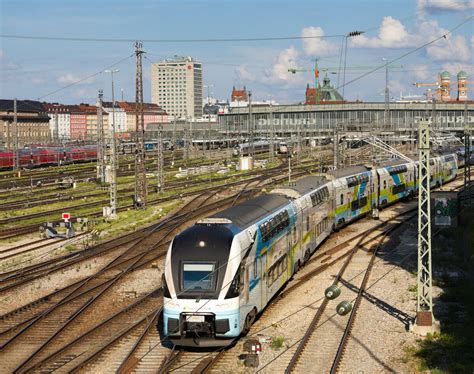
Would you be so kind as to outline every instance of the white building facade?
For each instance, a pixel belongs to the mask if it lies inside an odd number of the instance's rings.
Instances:
[[[157,63],[153,63],[151,67],[151,93],[152,103],[159,105],[170,115],[183,118],[187,117],[196,118],[202,117],[203,112],[202,109],[203,105],[202,64],[196,61],[191,57],[176,57],[173,59],[165,60]]]

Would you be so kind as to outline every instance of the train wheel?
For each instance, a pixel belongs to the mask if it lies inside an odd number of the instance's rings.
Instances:
[[[308,248],[305,252],[304,257],[304,263],[305,263],[309,260],[310,256],[310,251]]]
[[[246,317],[244,326],[243,333],[246,334],[248,333],[251,327],[255,320],[256,314],[256,312],[255,307],[253,310],[248,313]]]

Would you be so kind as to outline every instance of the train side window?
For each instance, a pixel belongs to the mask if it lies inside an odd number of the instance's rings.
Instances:
[[[253,268],[253,278],[256,279],[257,277],[257,258],[254,259]]]
[[[344,196],[342,193],[340,196],[340,205],[343,205],[344,203]]]
[[[382,188],[386,189],[387,187],[387,182],[385,179],[383,185],[384,187]]]
[[[306,231],[307,233],[310,229],[310,218],[308,215],[306,218]]]
[[[294,226],[292,232],[293,244],[296,244],[297,240],[297,233],[296,226]]]

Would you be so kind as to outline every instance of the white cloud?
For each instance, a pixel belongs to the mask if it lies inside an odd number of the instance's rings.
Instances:
[[[93,89],[89,88],[79,88],[81,89],[77,89],[71,93],[71,97],[77,98],[83,101],[84,102],[93,102],[97,97],[97,91]]]
[[[467,10],[474,7],[474,0],[417,0],[417,6],[418,10],[422,12],[426,9],[426,10],[437,11],[449,10],[454,11]]]
[[[279,53],[275,63],[272,68],[267,74],[274,80],[279,81],[290,81],[295,80],[294,74],[287,72],[289,68],[297,67],[298,65],[297,59],[300,53],[292,46]]]
[[[466,62],[472,60],[472,55],[466,39],[465,37],[460,35],[456,36],[447,35],[447,37],[442,39],[435,43],[427,47],[427,56],[432,59],[438,61],[446,61],[450,60]]]
[[[40,77],[34,77],[31,79],[31,83],[34,85],[40,85],[44,83],[45,81],[45,79]]]
[[[74,75],[74,74],[69,73],[58,77],[57,82],[61,84],[68,84],[75,83],[83,79],[82,77]],[[91,83],[93,82],[93,78],[90,78],[79,83],[83,84],[86,83]]]
[[[383,20],[379,30],[379,34],[375,37],[368,37],[364,35],[357,36],[352,38],[351,41],[352,46],[358,47],[375,48],[397,48],[410,47],[416,45],[416,38],[409,34],[404,25],[398,20],[392,17],[388,16],[383,18]]]
[[[445,70],[451,73],[451,82],[456,81],[456,76],[459,71],[464,70],[469,75],[473,73],[474,69],[472,65],[471,64],[459,63],[444,63],[442,66],[441,72]]]
[[[252,73],[248,71],[248,67],[246,64],[238,66],[235,70],[235,72],[238,78],[239,79],[243,81],[254,81],[256,80],[256,76]]]
[[[335,54],[338,50],[337,46],[329,42],[323,38],[312,38],[310,39],[303,39],[303,51],[308,55],[313,55],[319,57],[324,57],[329,56]],[[301,35],[304,38],[320,36],[324,36],[325,34],[324,30],[320,27],[307,27],[303,29]]]
[[[416,64],[411,70],[412,70],[410,75],[417,81],[424,81],[432,77],[433,73],[429,71],[429,69],[427,65],[420,64]]]

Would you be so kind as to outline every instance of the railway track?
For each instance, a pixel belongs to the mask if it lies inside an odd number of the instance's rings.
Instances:
[[[68,293],[70,299],[62,305],[66,312],[53,314],[52,309],[57,309],[61,301],[56,301],[54,306],[31,315],[25,320],[1,332],[0,336],[9,338],[0,346],[3,353],[27,328],[31,336],[31,323],[39,319],[43,319],[41,326],[45,325],[44,319],[68,315],[69,319],[60,321],[61,329],[57,330],[44,341],[43,333],[43,343],[27,358],[17,367],[17,371],[31,370],[40,367],[44,370],[59,369],[74,372],[85,365],[96,356],[121,339],[136,330],[142,328],[145,323],[150,327],[157,310],[157,296],[161,291],[156,289],[148,293],[137,301],[118,310],[110,317],[97,323],[81,334],[75,339],[66,346],[59,344],[59,348],[52,341],[63,341],[55,338],[63,333],[63,329],[71,325],[71,321],[78,319],[85,309],[104,292],[111,287],[116,279],[128,277],[130,272],[142,267],[155,259],[164,255],[168,244],[163,239],[174,234],[175,229],[191,218],[204,214],[208,211],[219,207],[223,204],[232,204],[236,199],[245,198],[248,193],[252,193],[253,190],[246,190],[237,196],[233,196],[210,204],[206,204],[198,198],[192,201],[193,206],[187,206],[185,215],[180,214],[177,222],[172,223],[159,243],[154,243],[154,249],[160,243],[160,252],[159,256],[155,253],[152,258],[147,259],[148,250],[143,253],[138,261],[134,261],[126,268],[127,272],[121,271],[112,278],[102,281],[106,273],[99,271],[102,282],[94,284],[95,277],[89,281],[89,287],[84,289],[84,293],[78,293],[76,286],[73,292]],[[74,352],[83,352],[84,347],[89,348],[88,354],[72,354],[66,353],[74,346]],[[133,321],[127,325],[118,322],[117,318]],[[207,192],[205,201],[213,196],[212,192]],[[12,336],[8,336],[18,327],[22,328]],[[149,236],[148,236],[139,241],[142,246]],[[99,295],[90,296],[91,289]],[[86,324],[85,319],[74,324]],[[160,231],[164,230],[165,226],[161,226]],[[104,334],[109,338],[104,341]],[[135,313],[133,318],[130,313]],[[108,264],[108,270],[112,269]],[[170,217],[169,222],[174,220]],[[60,354],[66,352],[64,356]],[[64,296],[61,300],[65,300]]]
[[[39,224],[31,224],[17,227],[12,227],[0,230],[0,239],[6,239],[15,237],[29,233],[33,233],[39,229]],[[15,217],[11,217],[0,219],[0,224],[6,224],[20,220],[26,220],[34,218],[45,217],[55,213],[63,212],[65,208],[61,206],[61,208],[52,209],[46,212],[39,212]],[[149,200],[149,205],[157,204],[177,198],[191,195],[196,193],[196,191],[192,192],[182,193],[164,198],[158,198]],[[81,209],[100,204],[104,204],[108,203],[108,199],[99,201],[87,202],[68,207],[68,211],[74,212],[74,209]],[[273,173],[277,173],[286,167],[283,164],[276,168],[260,170],[245,175],[267,175]],[[87,213],[87,217],[97,217],[102,216],[103,212],[99,211]],[[120,211],[126,210],[133,207],[133,203],[120,206],[117,210]],[[206,183],[208,181],[200,181],[196,182],[190,181],[182,181],[183,185]],[[226,183],[226,186],[231,187],[242,183],[242,181],[236,181],[234,182]],[[307,170],[312,166],[308,165],[303,165],[305,166],[296,167],[295,170],[302,169]],[[225,180],[229,177],[222,177],[217,180]],[[300,173],[293,173],[295,177],[302,174]],[[220,188],[221,186],[208,187],[211,188]],[[275,180],[281,180],[281,177],[276,177]],[[254,181],[261,177],[253,177]],[[252,177],[243,181],[251,181]],[[131,198],[129,197],[121,197],[124,198]]]
[[[303,307],[284,317],[282,321],[292,318],[305,310],[315,309],[316,313],[308,321],[308,328],[302,338],[290,345],[289,349],[279,354],[275,360],[264,362],[259,366],[258,371],[263,373],[278,372],[336,372],[340,366],[355,322],[359,306],[363,299],[367,284],[379,250],[392,232],[415,217],[417,208],[415,206],[375,225],[369,231],[365,230],[330,248],[322,248],[317,251],[295,277],[269,305],[252,328],[248,337],[252,338],[272,327],[279,309],[284,307],[293,291],[306,285],[317,276],[320,281],[326,280],[326,286],[320,285],[321,290],[340,280],[344,286],[343,296],[334,301],[322,297],[312,304]],[[243,370],[241,366],[235,367],[241,344],[235,347],[217,352],[212,352],[202,358],[198,365],[200,369],[195,372],[212,373],[220,373],[231,370]],[[334,282],[331,278],[320,278],[326,271],[342,261],[353,266],[347,270],[341,270]],[[335,312],[336,306],[344,299],[352,301],[354,306],[350,314],[341,317]],[[308,291],[312,286],[305,286]],[[459,189],[459,185],[451,188]],[[457,183],[451,182],[450,187]],[[291,321],[286,324],[291,326]],[[350,265],[344,265],[345,269]]]
[[[204,208],[205,202],[213,196],[209,192],[195,198],[181,210],[182,214],[176,214],[155,227],[149,230],[149,234],[136,241],[131,247],[117,256],[99,271],[73,287],[66,287],[60,292],[49,298],[47,303],[40,303],[41,307],[31,308],[19,318],[18,313],[14,316],[10,315],[1,320],[8,325],[0,334],[3,338],[1,349],[3,353],[8,355],[8,360],[11,364],[16,361],[21,363],[16,367],[16,371],[23,371],[34,363],[39,355],[47,353],[54,345],[50,345],[69,326],[80,316],[85,315],[91,317],[87,312],[91,305],[115,285],[120,284],[136,270],[163,256],[166,250],[166,244],[175,231],[179,227],[187,220],[208,209],[209,205]],[[22,348],[21,353],[13,347],[21,343]],[[90,322],[83,319],[80,323],[86,325]],[[40,340],[41,344],[31,344],[31,342]]]

